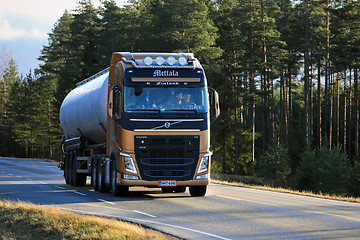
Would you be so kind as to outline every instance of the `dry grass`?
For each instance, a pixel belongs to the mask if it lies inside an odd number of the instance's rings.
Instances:
[[[298,191],[289,189],[281,188],[276,188],[268,186],[261,186],[246,184],[239,182],[229,182],[225,181],[215,180],[211,180],[212,183],[221,184],[225,185],[238,186],[255,189],[270,191],[285,193],[295,194],[298,195],[314,197],[326,199],[336,200],[349,202],[360,203],[360,198],[348,197],[332,195],[324,194],[318,194],[308,191]]]
[[[51,240],[60,239],[165,239],[171,239],[170,237],[154,231],[142,228],[137,225],[119,221],[118,220],[77,214],[72,212],[61,210],[55,207],[41,206],[20,202],[16,203],[0,200],[0,239],[53,239]]]

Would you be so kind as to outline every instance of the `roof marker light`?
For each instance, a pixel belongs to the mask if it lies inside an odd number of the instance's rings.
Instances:
[[[159,57],[156,58],[155,61],[157,64],[158,66],[159,64],[159,66],[163,64],[165,60],[164,59],[164,58],[159,56]]]
[[[183,66],[188,65],[188,63],[185,57],[180,57],[178,60],[180,65]]]
[[[170,56],[167,58],[167,63],[171,66],[175,64],[176,61],[174,57]]]
[[[152,64],[153,60],[152,58],[148,56],[149,57],[145,57],[143,60],[146,65],[149,66]]]

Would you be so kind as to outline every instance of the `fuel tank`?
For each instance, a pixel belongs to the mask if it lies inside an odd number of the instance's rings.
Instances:
[[[106,129],[107,119],[107,113],[108,79],[109,73],[107,70],[105,73],[97,75],[83,81],[65,97],[60,109],[60,123],[65,135],[65,138],[68,139],[84,135],[88,141],[92,143],[102,143],[106,141],[106,135],[104,129]]]

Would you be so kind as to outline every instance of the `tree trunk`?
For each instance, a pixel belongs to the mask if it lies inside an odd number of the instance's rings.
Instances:
[[[306,135],[305,140],[307,146],[309,146],[310,140],[309,130],[310,128],[310,121],[309,114],[310,116],[309,97],[309,54],[307,50],[304,54],[304,58],[305,63],[304,70],[305,77],[304,81],[304,93],[305,113],[305,131]]]
[[[347,149],[347,78],[346,74],[347,70],[346,68],[344,71],[344,122],[343,139],[344,150],[346,153]]]
[[[348,120],[348,141],[348,153],[349,159],[353,167],[352,148],[352,111],[352,93],[351,95],[352,89],[352,83],[351,85],[352,77],[352,71],[350,68],[349,82],[348,99],[349,102],[348,107],[349,111]]]
[[[336,99],[337,100],[336,105],[336,144],[338,144],[340,139],[339,134],[340,136],[340,82],[339,77],[340,79],[340,75],[338,72],[336,75],[336,80],[337,88],[336,92],[337,96]]]
[[[288,145],[292,143],[292,123],[293,125],[292,116],[292,79],[291,68],[289,67],[287,80],[288,94],[288,119]]]
[[[320,60],[318,63],[318,80],[317,97],[317,144],[320,149],[321,146],[321,110],[321,69]]]
[[[331,136],[327,136],[328,130],[328,120],[329,98],[328,94],[329,72],[329,67],[330,51],[329,53],[330,45],[330,34],[329,21],[330,23],[329,16],[329,11],[327,11],[326,14],[326,50],[325,69],[325,87],[324,92],[325,90],[324,103],[324,133],[325,137],[329,137]],[[326,7],[329,7],[329,0],[326,0]]]
[[[355,158],[358,157],[359,153],[358,141],[359,133],[359,116],[358,103],[359,99],[358,94],[358,71],[355,67],[354,72],[354,107],[355,125],[355,134],[354,138],[355,154]]]
[[[333,88],[331,83],[328,85],[330,85],[330,98],[329,102],[330,106],[329,105],[330,110],[329,123],[329,146],[330,144],[329,148],[332,149],[332,145],[333,133],[333,123],[332,119],[333,115],[333,105],[332,107],[333,101]],[[330,81],[331,82],[331,78]]]

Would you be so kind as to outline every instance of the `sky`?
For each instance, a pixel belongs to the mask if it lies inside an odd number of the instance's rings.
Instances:
[[[25,76],[31,70],[33,71],[40,63],[37,59],[40,55],[41,49],[48,44],[48,33],[50,33],[58,19],[63,15],[65,9],[69,10],[70,12],[76,8],[78,0],[0,0],[0,54],[5,49],[12,57],[17,62],[19,73]],[[95,6],[100,6],[100,0],[94,0],[92,1]],[[119,7],[122,3],[123,5],[124,0],[116,0]]]

